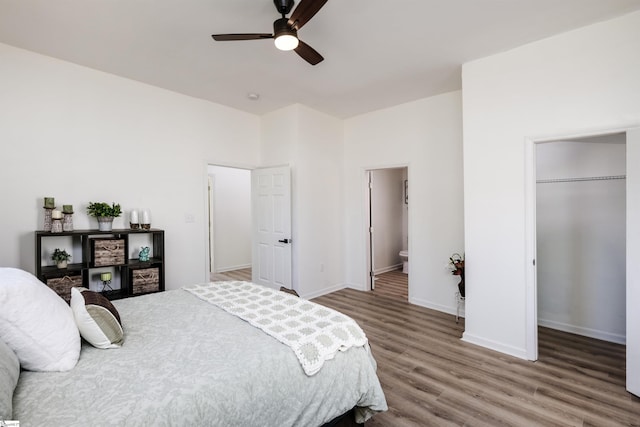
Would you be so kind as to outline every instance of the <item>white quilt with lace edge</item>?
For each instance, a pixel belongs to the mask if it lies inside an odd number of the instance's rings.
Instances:
[[[292,295],[260,285],[241,281],[226,281],[184,286],[183,289],[241,319],[258,328],[292,349],[297,357],[306,375],[311,376],[319,371],[326,360],[330,360],[340,351],[345,351],[351,347],[364,346],[368,341],[363,331],[353,319],[337,311]]]

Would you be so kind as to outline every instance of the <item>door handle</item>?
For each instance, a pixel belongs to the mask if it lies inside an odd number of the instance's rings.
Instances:
[[[282,240],[278,240],[278,242],[287,244],[290,243],[291,243],[291,239],[280,239]]]

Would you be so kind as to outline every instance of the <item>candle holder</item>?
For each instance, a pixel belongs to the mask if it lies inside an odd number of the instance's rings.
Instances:
[[[46,232],[51,232],[52,228],[52,212],[55,208],[44,207],[45,212],[44,213],[44,225],[43,230]]]
[[[104,292],[108,290],[113,290],[110,285],[112,276],[110,272],[105,272],[100,274],[100,281],[101,279],[103,285],[102,292]]]
[[[63,230],[62,219],[60,218],[52,218],[51,221],[51,227],[50,232],[55,233],[61,233]]]
[[[69,213],[67,212],[63,212],[63,222],[62,227],[65,232],[69,231],[73,231],[73,212]]]

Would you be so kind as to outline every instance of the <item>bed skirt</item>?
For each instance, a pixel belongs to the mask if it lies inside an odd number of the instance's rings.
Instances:
[[[355,421],[355,414],[353,408],[347,412],[324,424],[320,427],[353,427],[364,426],[364,424],[360,424]]]

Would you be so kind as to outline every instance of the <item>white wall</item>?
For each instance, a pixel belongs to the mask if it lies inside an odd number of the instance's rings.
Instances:
[[[292,245],[293,270],[292,275],[293,287],[302,297],[311,298],[344,287],[342,283],[344,254],[342,250],[343,226],[341,222],[343,209],[341,202],[343,124],[341,120],[326,115],[301,105],[293,105],[262,116],[262,164],[266,166],[290,165],[292,172]]]
[[[457,281],[444,266],[452,252],[464,252],[463,218],[461,93],[453,92],[350,118],[345,122],[344,209],[345,276],[349,287],[363,290],[367,289],[367,247],[366,170],[387,167],[408,166],[409,193],[408,218],[409,224],[409,266],[410,270],[409,297],[410,302],[455,314],[454,295]]]
[[[527,138],[538,139],[601,133],[605,130],[640,124],[640,13],[633,13],[616,19],[600,23],[518,48],[507,52],[465,64],[463,70],[464,156],[466,266],[466,309],[465,340],[522,357],[527,356],[527,286],[532,260],[524,257],[529,244],[525,208],[527,202],[525,190]],[[633,141],[627,139],[627,174],[632,175],[640,162]],[[632,180],[627,179],[628,205],[638,205],[630,199],[637,198],[640,192]]]
[[[251,251],[251,232],[252,228],[251,215],[251,170],[209,165],[208,174],[212,177],[213,187],[213,214],[214,242],[213,272],[220,272],[251,267],[252,256]]]
[[[621,143],[608,143],[576,141],[562,141],[536,144],[536,202],[538,323],[543,326],[619,343],[625,343],[626,241],[626,184],[625,180],[555,181],[559,179],[616,176],[624,175],[626,171],[625,138],[621,135]]]
[[[373,235],[374,239],[374,266],[376,274],[396,269],[402,264],[399,253],[403,248],[403,238],[406,233],[402,230],[406,223],[402,221],[408,206],[404,204],[404,184],[405,168],[390,168],[387,169],[372,170],[372,197],[371,202]]]
[[[84,213],[89,201],[119,202],[124,209],[147,207],[151,210],[153,227],[166,229],[166,287],[170,289],[205,280],[208,267],[207,248],[206,163],[258,164],[260,119],[256,116],[12,47],[0,44],[0,139],[3,152],[0,156],[0,198],[2,205],[0,216],[0,265],[34,271],[34,230],[42,229],[43,196],[53,196],[59,204],[73,204],[75,209],[74,224],[76,229],[97,228],[97,224]],[[128,220],[126,216],[115,219],[114,227],[121,229]],[[195,222],[186,222],[187,216],[193,216]]]

